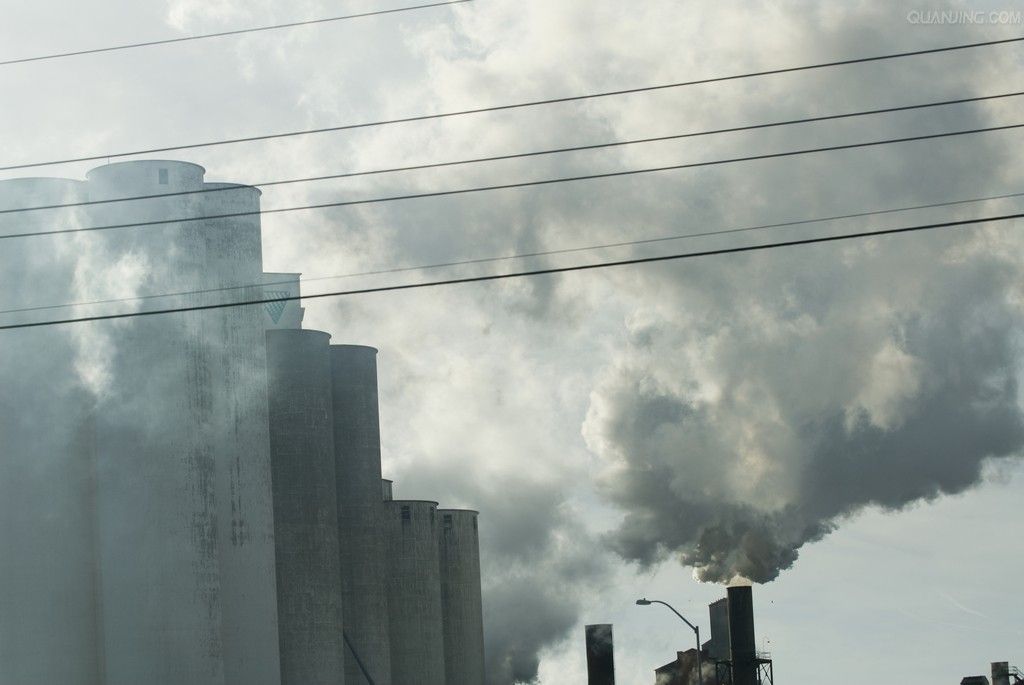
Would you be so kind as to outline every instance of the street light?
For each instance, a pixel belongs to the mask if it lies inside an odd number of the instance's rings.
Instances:
[[[701,646],[699,631],[699,627],[691,623],[673,607],[667,603],[659,600],[650,600],[646,598],[636,599],[636,604],[640,606],[648,606],[655,603],[664,605],[674,613],[688,626],[695,632],[697,649],[697,659],[698,681],[699,685],[703,685]]]

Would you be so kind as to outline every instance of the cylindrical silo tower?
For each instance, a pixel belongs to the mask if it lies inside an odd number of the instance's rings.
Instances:
[[[390,614],[390,639],[393,683],[403,685],[437,685],[445,682],[445,655],[439,554],[440,547],[437,503],[428,501],[395,500],[386,503],[389,550],[388,599]]]
[[[227,685],[278,685],[279,669],[273,508],[268,426],[265,325],[261,306],[221,308],[198,331],[210,364],[204,371],[214,389],[212,414],[216,417],[211,437],[216,450],[218,501],[218,540],[221,562],[225,680]],[[200,221],[194,235],[203,239],[198,270],[213,271],[210,287],[250,286],[205,296],[217,302],[262,298],[263,278],[259,189],[250,186],[222,183],[204,183],[202,189],[209,191],[198,196],[203,217],[237,215]]]
[[[22,685],[95,685],[100,682],[103,666],[97,635],[91,396],[86,385],[85,327],[47,327],[4,332],[0,362],[0,631],[0,682]],[[82,300],[76,288],[82,235],[61,235],[5,240],[0,253],[0,311]],[[65,179],[34,178],[0,181],[0,210],[79,202],[87,199],[85,183]],[[81,207],[0,214],[0,235],[71,228],[84,224]],[[1,324],[25,323],[72,315],[72,309],[51,309],[0,314]]]
[[[470,510],[439,509],[437,513],[440,519],[440,572],[443,624],[445,671],[445,685],[482,685],[484,680],[484,651],[478,523],[478,512]]]
[[[281,685],[344,685],[344,651],[335,476],[329,344],[330,335],[319,330],[268,330],[267,335],[268,392],[277,562],[277,598],[281,659]]]
[[[103,401],[97,412],[97,484],[106,685],[275,685],[280,682],[263,314],[259,307],[235,307],[122,320],[94,329],[105,344]],[[260,192],[248,187],[204,184],[202,167],[172,160],[109,164],[88,172],[90,201],[141,195],[169,195],[164,197],[91,205],[91,225],[144,224],[89,234],[96,265],[86,279],[98,287],[120,282],[122,289],[95,292],[96,296],[198,291],[252,283],[253,288],[192,294],[119,305],[120,309],[198,305],[260,296],[262,272],[259,215],[214,219],[216,215],[258,212]]]
[[[387,574],[386,539],[384,526],[381,477],[380,435],[376,362],[377,349],[353,345],[331,345],[331,371],[338,522],[345,634],[348,639],[345,664],[346,683],[362,685],[368,682],[367,674],[375,685],[392,685],[392,672],[389,641],[388,605],[385,580]]]

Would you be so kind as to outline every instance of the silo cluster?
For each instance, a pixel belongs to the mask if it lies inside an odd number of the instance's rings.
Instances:
[[[275,478],[275,521],[285,512],[300,511],[309,530],[277,525],[279,597],[296,596],[295,604],[279,604],[282,668],[292,662],[308,664],[303,673],[283,671],[282,684],[333,683],[388,685],[482,685],[484,665],[477,511],[440,509],[435,501],[394,500],[392,480],[382,479],[376,348],[356,345],[330,345],[328,334],[300,329],[302,314],[291,300],[285,307],[267,306],[271,444]],[[329,582],[333,572],[323,554],[325,549],[337,550],[339,563],[334,581],[339,596],[344,656],[342,665],[334,665],[336,626],[317,618],[335,615],[330,594],[308,594],[302,589],[312,582]],[[295,479],[305,484],[289,490],[279,486],[278,472],[297,471],[318,473],[331,487],[318,487],[312,478]],[[281,369],[303,369],[303,374],[282,374]],[[297,274],[294,286],[279,291],[297,294]],[[295,611],[300,599],[306,599],[305,611]],[[322,670],[309,670],[309,664],[321,664]],[[305,392],[295,382],[308,384]]]
[[[0,234],[104,226],[57,244],[31,241],[0,256],[5,324],[50,317],[53,312],[10,312],[28,305],[111,299],[119,302],[88,314],[210,305],[233,300],[271,299],[265,306],[212,308],[57,329],[31,329],[5,341],[8,360],[30,360],[39,370],[27,377],[13,363],[0,367],[0,382],[16,402],[0,412],[6,458],[0,478],[0,569],[0,682],[27,685],[352,685],[483,685],[483,657],[476,513],[438,510],[436,504],[393,501],[391,483],[382,479],[375,348],[332,344],[328,333],[302,329],[298,274],[263,273],[258,189],[206,182],[202,166],[157,160],[104,165],[88,173],[86,180],[26,179],[0,182],[0,209],[77,204],[0,217]]]
[[[18,365],[39,365],[45,372],[32,378],[37,388],[22,393],[15,378],[4,380],[5,393],[18,393],[20,406],[4,409],[11,418],[48,418],[37,427],[4,429],[5,443],[14,445],[3,461],[16,477],[1,480],[38,508],[35,514],[3,518],[5,548],[31,529],[32,539],[0,569],[0,585],[15,598],[4,606],[0,682],[122,685],[233,684],[273,685],[279,681],[277,613],[264,333],[261,313],[249,307],[127,319],[64,330],[41,328],[7,338],[5,352],[17,378]],[[54,304],[188,291],[194,294],[129,301],[119,309],[137,311],[210,302],[213,289],[249,283],[242,296],[261,294],[262,261],[259,217],[259,191],[251,187],[205,184],[202,167],[181,162],[147,161],[104,165],[89,172],[85,181],[27,179],[3,183],[5,208],[73,205],[4,216],[2,234],[62,231],[109,225],[109,230],[25,239],[5,254],[3,293],[11,293],[22,269],[32,289],[3,305]],[[25,312],[15,322],[52,318],[54,311]]]

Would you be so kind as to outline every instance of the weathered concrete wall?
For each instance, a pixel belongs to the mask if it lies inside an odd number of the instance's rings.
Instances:
[[[225,677],[227,685],[276,685],[280,682],[276,609],[276,587],[266,374],[264,314],[256,307],[237,307],[219,310],[201,332],[211,363],[215,423],[210,443],[214,446],[218,494],[218,537],[221,567]],[[199,267],[211,271],[212,287],[260,283],[263,272],[260,219],[258,215],[201,221],[195,232],[202,236],[205,258]],[[203,216],[260,210],[260,191],[248,186],[205,183],[204,188],[224,187],[232,189],[199,195]],[[229,292],[228,298],[258,299],[264,290],[259,286]],[[223,302],[224,292],[207,296]]]
[[[108,389],[97,411],[97,469],[102,609],[107,685],[275,685],[280,680],[276,615],[273,528],[266,394],[265,341],[261,309],[241,307],[119,321],[97,329],[109,342]],[[252,216],[140,227],[92,234],[106,253],[105,266],[89,276],[98,284],[118,278],[126,263],[143,271],[137,288],[147,293],[196,290],[260,282],[262,276],[259,218]],[[258,210],[258,190],[235,186],[229,191],[97,205],[89,209],[92,224],[130,223]],[[108,165],[88,173],[90,200],[204,189],[202,167],[179,162],[147,161]],[[145,301],[142,308],[223,301],[224,292]],[[232,291],[227,297],[258,297],[261,287]]]
[[[79,331],[66,327],[6,331],[0,353],[0,683],[23,685],[98,685],[102,665],[97,642],[95,594],[91,398],[80,383],[76,369]],[[74,301],[77,253],[72,236],[7,240],[0,252],[0,309],[5,310]],[[84,182],[43,178],[0,181],[0,209],[79,202],[87,198]],[[51,230],[83,224],[82,210],[68,208],[0,215],[0,234]],[[0,323],[24,323],[69,313],[69,309],[0,314]]]
[[[389,554],[388,599],[390,614],[390,639],[393,683],[405,685],[437,685],[445,682],[445,655],[439,557],[439,540],[436,502],[398,500],[384,503],[387,511]]]
[[[443,623],[445,675],[445,685],[484,685],[484,652],[480,562],[477,512],[468,510],[439,509],[440,527],[440,551],[439,560]]]
[[[375,348],[350,345],[333,345],[331,349],[332,392],[338,521],[345,631],[353,648],[346,651],[346,684],[361,685],[367,682],[352,650],[369,672],[375,685],[392,685],[392,670],[389,646],[388,604],[385,585],[387,566],[381,478],[380,435]]]
[[[267,340],[270,432],[277,560],[277,595],[281,658],[282,685],[344,685],[344,648],[336,497],[329,344],[330,334],[306,330],[269,330]]]

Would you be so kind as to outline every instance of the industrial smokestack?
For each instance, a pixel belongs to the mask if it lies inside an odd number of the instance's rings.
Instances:
[[[728,623],[730,642],[730,656],[733,672],[733,685],[758,685],[752,595],[752,588],[748,586],[732,586],[727,589],[728,605]]]
[[[296,330],[268,330],[267,335],[268,392],[276,555],[277,596],[282,685],[337,685],[344,681],[344,649],[333,435],[329,345],[330,335],[321,331]]]
[[[588,674],[588,685],[615,685],[612,624],[594,624],[585,626]]]
[[[1010,685],[1009,666],[1009,662],[991,662],[991,679],[992,685]]]

